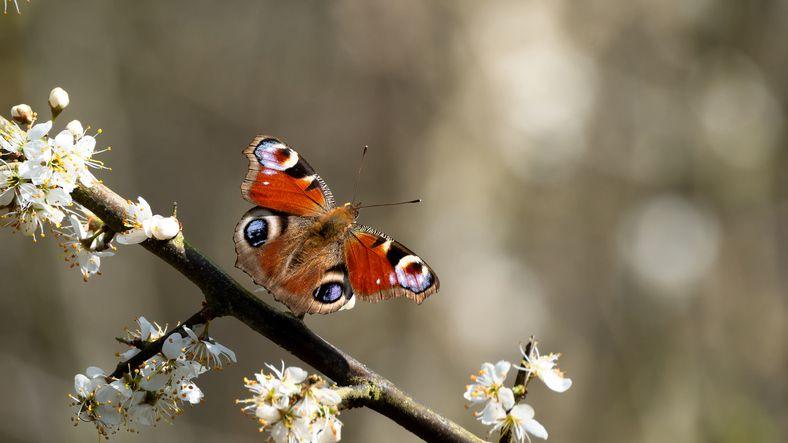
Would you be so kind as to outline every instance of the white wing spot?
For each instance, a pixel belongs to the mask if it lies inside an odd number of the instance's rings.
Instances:
[[[376,284],[379,285],[381,281],[379,277],[377,280],[376,278]]]
[[[429,269],[420,258],[414,255],[408,255],[401,258],[395,269],[397,281],[401,286],[414,292],[419,293],[427,289],[432,284],[432,280]],[[420,265],[419,271],[415,273],[408,272],[408,266],[415,263]]]
[[[260,144],[255,150],[255,155],[260,163],[267,168],[283,171],[297,164],[299,160],[299,156],[297,152],[289,148],[284,144],[271,141],[267,141]],[[280,153],[287,153],[287,157],[281,161],[279,157]]]

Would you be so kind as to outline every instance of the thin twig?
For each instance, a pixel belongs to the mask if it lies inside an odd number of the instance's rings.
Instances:
[[[150,240],[143,242],[142,246],[168,263],[202,290],[206,304],[214,317],[229,316],[237,319],[318,370],[341,386],[369,386],[363,395],[355,395],[349,404],[368,407],[391,419],[403,427],[426,441],[443,442],[482,442],[472,433],[415,401],[388,380],[368,368],[362,363],[324,340],[306,327],[303,321],[288,313],[280,312],[257,298],[187,242],[181,234],[167,242]],[[116,231],[122,231],[124,218],[128,213],[128,202],[101,183],[89,188],[79,187],[72,193],[73,199],[90,210]]]
[[[515,389],[515,404],[523,400],[527,394],[527,386],[530,381],[531,377],[528,371],[519,370],[516,376],[514,384],[514,388],[522,387],[522,391]],[[525,356],[521,359],[521,365],[525,366],[527,362],[525,357],[530,355],[532,349],[534,344],[534,338],[532,335],[523,350]],[[512,436],[511,429],[507,429],[501,436],[498,443],[510,443],[512,440]]]

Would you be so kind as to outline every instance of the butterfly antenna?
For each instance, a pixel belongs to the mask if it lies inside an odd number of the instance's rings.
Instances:
[[[422,199],[417,199],[413,200],[393,203],[378,204],[361,206],[357,209],[376,207],[391,206],[406,204],[418,203],[422,202]]]
[[[356,201],[356,195],[359,181],[362,170],[363,169],[364,161],[368,149],[368,145],[365,145],[362,150],[361,158],[359,164],[353,190],[353,192],[351,201],[354,205]]]

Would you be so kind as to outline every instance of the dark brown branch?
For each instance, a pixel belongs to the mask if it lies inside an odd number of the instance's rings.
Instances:
[[[478,442],[483,441],[470,432],[415,401],[389,381],[376,373],[354,358],[322,339],[291,314],[280,312],[258,299],[187,242],[180,234],[172,240],[165,242],[149,240],[142,244],[145,248],[165,261],[200,288],[204,295],[207,307],[215,317],[232,316],[318,370],[341,386],[368,386],[363,395],[356,395],[352,401],[354,406],[366,406],[390,418],[406,429],[425,440],[439,442]],[[124,216],[128,208],[128,202],[103,185],[98,184],[90,188],[78,188],[72,195],[75,200],[93,212],[115,231],[123,231]]]

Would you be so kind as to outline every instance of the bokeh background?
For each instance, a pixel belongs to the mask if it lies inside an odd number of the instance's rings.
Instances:
[[[364,210],[360,220],[392,235],[425,257],[441,276],[442,291],[420,307],[405,301],[359,305],[352,311],[306,319],[311,328],[388,377],[423,402],[481,435],[486,431],[465,409],[461,396],[469,374],[483,362],[517,358],[517,344],[535,333],[544,351],[562,351],[561,365],[576,384],[561,396],[535,384],[528,399],[553,441],[779,442],[788,440],[788,279],[786,108],[788,101],[788,3],[781,1],[650,0],[534,1],[178,1],[36,0],[21,3],[22,15],[0,16],[0,105],[7,107],[24,101],[45,114],[47,93],[56,85],[69,90],[72,102],[61,120],[76,118],[105,131],[99,142],[114,149],[101,157],[114,171],[100,175],[111,188],[128,197],[143,195],[163,214],[176,199],[187,237],[250,288],[250,279],[234,268],[233,227],[248,206],[238,194],[247,163],[240,152],[257,132],[281,136],[308,158],[341,200],[349,199],[361,145],[370,145],[360,196],[368,204],[423,197],[424,204]],[[52,237],[36,244],[5,229],[0,240],[0,386],[0,441],[96,441],[91,425],[72,428],[67,400],[75,374],[90,365],[114,367],[115,337],[139,315],[171,325],[195,312],[201,296],[184,278],[139,247],[127,247],[103,263],[103,275],[84,284],[78,272],[66,268]],[[168,425],[136,435],[119,434],[116,441],[261,441],[253,421],[239,413],[233,399],[245,396],[240,379],[270,362],[302,363],[234,320],[224,318],[211,327],[216,337],[239,353],[239,364],[199,379],[207,400]],[[415,442],[412,435],[372,411],[356,410],[343,414],[345,441]]]

